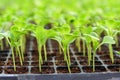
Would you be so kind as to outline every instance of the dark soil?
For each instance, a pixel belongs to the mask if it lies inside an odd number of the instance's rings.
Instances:
[[[23,65],[20,64],[22,63],[18,62],[15,62],[16,66],[25,66],[29,66],[29,63],[27,62],[23,62]],[[13,62],[9,61],[8,63],[7,61],[7,65],[4,66],[13,66]]]
[[[1,61],[0,62],[0,66],[4,66],[5,62]]]
[[[113,64],[112,62],[112,61],[107,60],[109,61],[104,61],[105,64],[110,65],[112,64],[113,65],[119,65],[120,63],[120,59],[116,59],[115,59]]]
[[[6,61],[6,58],[0,58],[0,61]]]
[[[108,69],[113,72],[120,72],[120,65],[115,65],[117,66],[108,66]]]
[[[67,65],[66,61],[62,60],[59,60],[55,62],[56,66],[58,66],[63,67],[61,66],[67,67]],[[77,66],[78,65],[77,62],[73,61],[71,61],[71,66]]]
[[[88,66],[88,61],[80,61],[80,64],[84,66]],[[98,66],[102,65],[103,64],[99,61],[95,61],[95,65]],[[93,61],[89,62],[92,64],[89,65],[92,65]]]
[[[42,66],[49,66],[47,67],[53,66],[53,62],[43,62]],[[31,65],[32,66],[38,67],[39,66],[39,62],[32,62]]]
[[[93,70],[92,66],[85,66],[84,68],[83,66],[83,71],[87,73],[92,73],[93,71]],[[95,72],[106,72],[106,69],[102,66],[95,66]]]
[[[4,52],[0,52],[0,58],[5,58],[9,55]]]
[[[64,60],[64,57],[55,57],[55,60]],[[76,59],[74,57],[70,57],[70,60],[73,61]]]
[[[57,70],[58,73],[69,73],[68,68],[66,67],[58,67]],[[81,72],[79,68],[80,67],[70,67],[71,71],[71,73],[80,73]]]
[[[39,68],[40,67],[33,67],[32,66],[31,73],[36,74],[50,74],[54,73],[54,71],[53,67],[42,67],[42,71],[40,73]]]
[[[20,62],[20,58],[18,57],[16,57],[15,60],[16,62]],[[25,57],[24,60],[25,61],[29,61],[29,57]],[[12,62],[14,60],[11,58],[9,58],[8,61]]]
[[[15,72],[13,67],[7,67],[3,70],[5,70],[5,74],[27,74],[28,72],[28,68],[26,67],[16,67],[16,71]]]

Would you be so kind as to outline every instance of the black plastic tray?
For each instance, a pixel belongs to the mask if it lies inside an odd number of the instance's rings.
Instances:
[[[81,74],[78,73],[74,74],[58,74],[60,75],[56,74],[48,75],[42,74],[44,75],[37,74],[23,75],[22,74],[16,75],[0,75],[0,80],[120,80],[120,73],[94,73],[90,74],[92,73],[88,74]]]
[[[113,72],[108,69],[108,67],[109,65],[104,64],[104,62],[105,61],[101,60],[100,55],[98,55],[94,56],[98,59],[95,61],[99,61],[101,62],[103,67],[108,71],[106,72],[101,72],[89,73],[85,73],[83,70],[83,68],[84,66],[80,64],[80,63],[77,57],[78,57],[75,53],[73,49],[71,48],[70,48],[72,55],[72,57],[74,57],[76,64],[77,62],[77,67],[79,68],[81,72],[79,73],[70,73],[72,74],[66,73],[68,74],[64,73],[57,73],[57,67],[60,67],[56,65],[55,62],[55,57],[53,57],[51,61],[53,62],[53,67],[55,72],[52,74],[34,74],[30,72],[32,65],[31,67],[32,51],[31,53],[32,49],[30,46],[29,59],[30,59],[28,68],[29,68],[29,73],[27,74],[5,74],[3,70],[2,74],[0,74],[0,80],[120,80],[120,73],[118,72]],[[11,55],[10,51],[6,53],[9,55],[6,57],[6,61],[4,62],[6,62],[9,60],[7,59],[11,57]],[[120,64],[117,64],[117,65],[118,66],[120,67]],[[116,66],[116,65],[116,64],[114,65],[113,63],[113,67],[114,66]],[[52,50],[51,51],[50,49],[51,53],[53,53]],[[4,54],[4,52],[0,53],[3,54]],[[33,45],[33,43],[30,44]],[[4,68],[4,66],[1,67]],[[49,40],[48,42],[50,42]],[[104,56],[103,54],[102,56]],[[9,65],[8,67],[10,67]]]

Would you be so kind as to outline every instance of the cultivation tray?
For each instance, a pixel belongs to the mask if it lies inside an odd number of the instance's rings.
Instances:
[[[10,51],[1,52],[0,57],[0,80],[48,80],[46,79],[51,80],[120,80],[120,57],[116,55],[114,55],[115,59],[115,63],[113,65],[112,63],[109,56],[107,51],[105,51],[102,53],[97,53],[97,55],[95,57],[96,70],[94,73],[92,70],[92,66],[88,66],[87,57],[82,55],[82,53],[77,53],[76,49],[72,46],[70,46],[71,64],[71,73],[68,72],[66,63],[63,58],[63,55],[58,53],[60,52],[59,51],[56,45],[57,45],[54,41],[50,40],[47,41],[47,45],[48,59],[47,61],[44,61],[42,68],[42,72],[39,72],[38,63],[38,53],[35,49],[35,45],[37,45],[32,42],[34,42],[33,38],[30,42],[30,46],[28,51],[24,54],[25,58],[25,60],[22,67],[21,65],[20,67],[20,63],[18,58],[16,56],[16,65],[17,71],[14,71],[13,66],[13,64],[11,56],[11,51],[9,50]]]

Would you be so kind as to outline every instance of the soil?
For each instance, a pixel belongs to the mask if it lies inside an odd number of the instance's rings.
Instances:
[[[108,69],[113,72],[120,72],[120,65],[115,65],[117,66],[108,66]]]
[[[37,61],[38,62],[39,61],[39,57],[37,56],[33,56],[31,60],[33,61]],[[48,56],[47,59],[48,60],[52,60],[52,57]],[[43,59],[44,61],[44,56],[42,57]]]
[[[84,66],[88,66],[88,61],[80,61],[80,64]],[[103,64],[99,61],[95,61],[95,65],[97,66],[101,66]],[[93,61],[92,60],[90,65],[92,65]]]
[[[119,65],[120,63],[120,59],[115,59],[113,64],[112,62],[111,60],[104,61],[105,64],[110,65],[112,64],[113,65]]]
[[[0,58],[0,61],[6,61],[6,58]]]
[[[44,67],[40,68],[42,69],[41,73],[39,70],[39,67],[32,67],[31,72],[31,73],[36,74],[50,74],[54,73],[54,71],[53,67]]]
[[[57,72],[60,73],[69,73],[68,68],[66,67],[57,67]],[[81,72],[79,68],[80,67],[70,67],[71,71],[71,73],[80,73]]]
[[[110,55],[106,54],[108,55],[102,55],[99,57],[103,60],[111,60]],[[114,55],[115,60],[116,59],[120,59],[120,57]]]
[[[20,58],[18,57],[16,57],[15,60],[16,62],[20,62]],[[25,57],[24,60],[25,61],[29,61],[29,57]],[[7,60],[12,62],[13,60],[14,59],[10,58]]]
[[[9,55],[4,52],[0,52],[0,58],[5,58]]]
[[[60,67],[64,67],[62,66],[67,67],[67,65],[66,61],[62,60],[59,60],[55,62],[56,66]],[[71,61],[71,66],[77,66],[78,65],[77,62],[73,61]]]
[[[1,61],[0,62],[0,66],[4,66],[5,62]]]
[[[86,66],[82,68],[84,72],[88,73],[92,73],[93,71],[93,70],[92,66]],[[95,72],[106,72],[106,69],[102,66],[95,66]]]
[[[25,66],[29,66],[29,63],[27,62],[23,62],[23,65],[20,64],[22,63],[18,62],[15,62],[16,66]],[[9,60],[5,66],[13,66],[13,62],[10,61]]]
[[[64,57],[55,57],[55,60],[64,60]],[[70,60],[73,61],[76,59],[74,57],[70,57]]]
[[[42,66],[49,66],[47,67],[53,66],[53,62],[43,62]],[[39,62],[32,62],[31,65],[32,66],[38,67],[39,66]]]
[[[15,72],[13,67],[7,67],[4,69],[6,75],[7,74],[27,74],[28,72],[28,68],[26,67],[16,67],[16,71]]]

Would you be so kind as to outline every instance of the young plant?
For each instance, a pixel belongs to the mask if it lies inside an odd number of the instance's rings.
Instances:
[[[24,31],[21,32],[21,30],[19,31],[19,27],[16,26],[16,25],[12,26],[11,28],[10,31],[7,31],[7,32],[3,33],[3,36],[5,37],[9,44],[11,49],[11,52],[12,52],[12,59],[13,59],[14,69],[16,71],[16,65],[15,65],[15,56],[19,56],[20,62],[21,65],[23,65],[23,60],[24,60],[23,52],[22,52],[24,49],[22,47],[26,48],[24,46],[24,42],[22,44],[21,41],[24,39],[23,36],[25,34]],[[21,28],[20,28],[21,29]],[[23,50],[22,50],[23,49]]]
[[[70,59],[70,55],[69,48],[71,43],[74,42],[77,37],[77,36],[72,33],[70,33],[71,29],[69,25],[67,24],[62,25],[61,27],[53,28],[58,32],[58,36],[54,36],[56,37],[52,39],[59,41],[58,42],[59,44],[62,49],[64,55],[64,59],[67,63],[67,66],[70,73],[71,73],[70,66],[71,64]]]
[[[89,66],[90,64],[91,58],[92,46],[91,48],[92,38],[90,36],[91,33],[93,32],[92,27],[84,27],[81,29],[82,33],[82,38],[85,42],[87,47],[88,61]]]
[[[93,44],[93,71],[95,71],[95,57],[97,50],[101,45],[106,44],[110,45],[115,44],[115,40],[110,36],[106,36],[104,37],[102,42],[100,43],[99,44],[99,39],[97,34],[96,33],[92,33],[91,35]],[[112,51],[112,48],[109,49]]]
[[[33,34],[37,41],[38,46],[39,60],[39,71],[41,71],[41,66],[43,63],[42,51],[41,53],[42,49],[42,45],[44,49],[44,53],[45,61],[47,61],[47,56],[46,45],[46,41],[50,38],[54,37],[56,34],[56,32],[52,30],[47,30],[43,28],[45,27],[37,27],[34,31],[33,29]]]
[[[103,28],[107,36],[111,36],[113,39],[116,35],[117,37],[117,34],[120,32],[114,29],[114,25],[109,24],[113,22],[114,21],[108,20],[106,22],[106,19],[103,23],[103,25],[104,25],[106,26],[101,26],[101,28]],[[114,58],[113,53],[112,44],[108,44],[108,46],[110,53],[110,57],[112,61],[113,62],[114,62]],[[116,40],[116,39],[115,38],[115,40]]]

